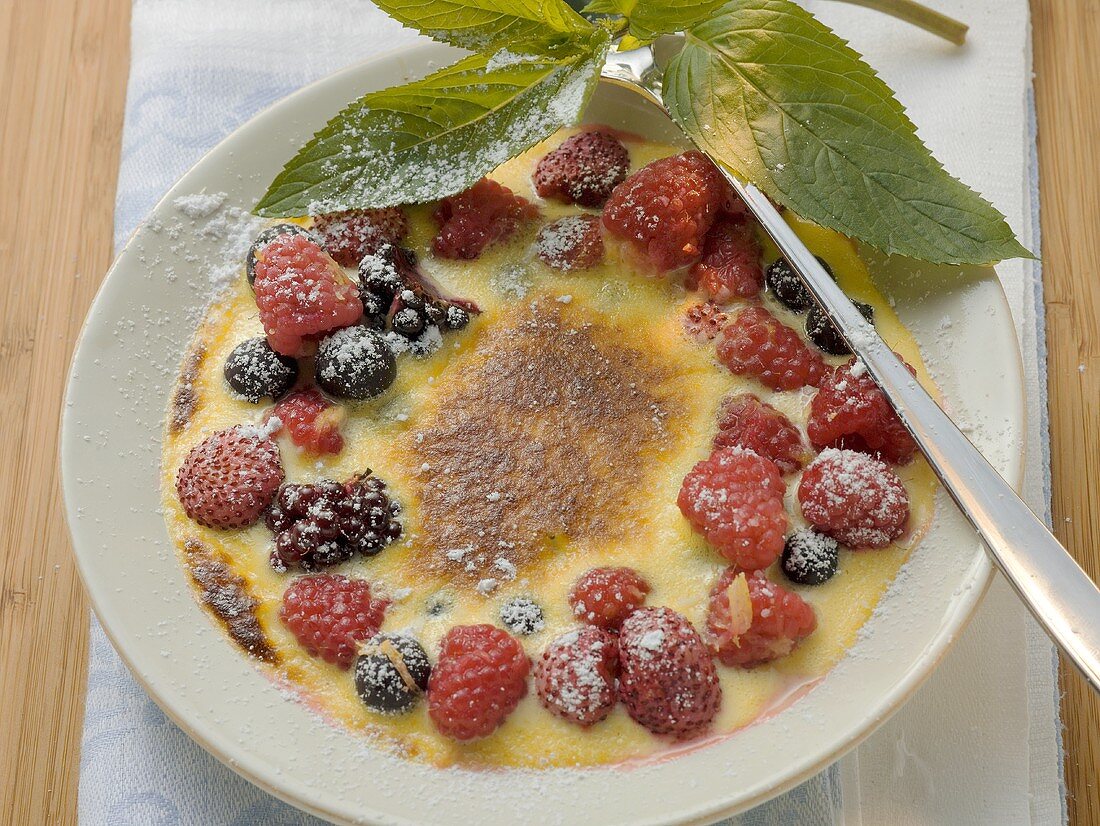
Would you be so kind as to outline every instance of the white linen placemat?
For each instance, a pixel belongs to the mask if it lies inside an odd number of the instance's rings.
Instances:
[[[790,792],[735,819],[736,823],[867,826],[898,823],[947,824],[1060,824],[1065,819],[1053,649],[1002,581],[996,582],[967,631],[928,682],[893,719],[845,759]],[[116,210],[116,246],[120,246],[172,182],[229,132],[259,110],[305,84],[352,62],[417,39],[363,0],[136,0],[133,7],[131,69]],[[1027,246],[1038,248],[1038,199],[1034,155],[1034,116],[1030,106],[1030,37],[1027,1],[939,0],[938,5],[972,25],[968,46],[958,50],[916,30],[871,12],[821,0],[806,3],[854,44],[898,92],[927,140],[948,168],[979,187],[1006,215]],[[319,822],[259,790],[210,757],[164,716],[133,679],[93,619],[78,813],[81,824],[218,824],[294,826]],[[1045,410],[1045,359],[1039,267],[1031,262],[1011,262],[999,268],[1022,342],[1029,399],[1027,498],[1041,512],[1048,512],[1049,488]]]

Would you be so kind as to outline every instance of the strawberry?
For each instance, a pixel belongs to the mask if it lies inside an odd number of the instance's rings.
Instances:
[[[534,667],[534,680],[537,693],[543,705],[554,714],[580,726],[590,726],[606,718],[613,708],[616,701],[615,679],[618,669],[618,646],[616,638],[608,632],[592,627],[567,632],[549,644]]]
[[[540,159],[532,179],[540,197],[591,207],[602,206],[614,187],[625,178],[629,167],[629,154],[625,146],[614,135],[602,130],[590,130],[569,137],[558,147]]]
[[[640,608],[623,622],[619,639],[620,676],[619,695],[631,717],[651,732],[685,739],[698,734],[709,725],[718,712],[721,702],[721,690],[716,669],[702,639],[687,619],[669,608]]]
[[[278,446],[254,427],[240,425],[212,434],[191,450],[179,468],[176,478],[177,494],[187,516],[206,527],[229,529],[247,527],[255,523],[272,502],[284,477]]]

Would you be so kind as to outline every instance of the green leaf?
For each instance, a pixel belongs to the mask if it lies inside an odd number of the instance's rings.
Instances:
[[[1015,238],[1002,213],[944,170],[916,135],[915,128],[884,81],[841,39],[790,0],[733,0],[714,18],[688,31],[684,48],[666,68],[663,98],[673,118],[703,147],[799,215],[858,239],[884,251],[938,263],[986,264],[1007,258],[1031,255]]]
[[[635,0],[630,11],[620,12],[629,18],[630,24],[629,32],[641,42],[651,42],[662,34],[669,34],[683,31],[714,14],[723,5],[729,0]]]
[[[638,0],[592,0],[583,8],[583,12],[587,14],[617,14],[629,17]]]
[[[561,0],[376,0],[376,5],[403,24],[437,40],[475,51],[486,51],[507,47],[518,47],[520,51],[528,51],[535,45],[538,51],[547,51],[578,36],[588,36],[593,29],[592,25]]]
[[[494,168],[580,116],[594,85],[610,41],[605,31],[594,30],[584,51],[552,57],[538,56],[501,62],[500,55],[472,55],[417,82],[366,95],[340,112],[286,165],[254,210],[264,216],[298,216],[346,209],[378,207],[435,200],[465,189]]]

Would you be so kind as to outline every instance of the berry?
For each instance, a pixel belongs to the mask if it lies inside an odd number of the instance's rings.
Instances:
[[[225,378],[231,389],[254,405],[266,396],[274,400],[285,394],[295,383],[298,375],[298,366],[296,360],[279,354],[272,350],[265,338],[259,337],[243,341],[232,350],[226,360],[223,370]]]
[[[306,341],[313,341],[332,331],[355,323],[364,312],[357,288],[347,277],[339,266],[314,242],[304,235],[283,235],[279,236],[257,251],[256,276],[254,287],[259,316],[272,349],[286,356],[304,355]]]
[[[838,567],[838,543],[833,538],[808,528],[797,531],[788,538],[781,559],[781,566],[788,579],[800,585],[817,585],[826,582],[836,574]]]
[[[365,255],[375,253],[383,244],[396,244],[402,241],[408,232],[407,218],[399,206],[375,209],[352,210],[321,215],[314,219],[313,231],[323,247],[342,267],[356,267]]]
[[[378,634],[360,648],[361,652],[355,662],[354,677],[357,693],[365,705],[373,711],[394,716],[409,711],[427,689],[431,670],[431,664],[422,646],[410,636],[391,634]]]
[[[289,433],[294,444],[308,453],[317,454],[337,454],[343,449],[344,441],[341,431],[341,425],[346,416],[344,409],[327,400],[316,388],[312,387],[292,393],[275,406],[272,415],[279,419]]]
[[[798,488],[798,497],[804,517],[816,529],[853,549],[878,548],[886,546],[904,533],[909,515],[909,497],[903,483],[885,463],[863,453],[829,448],[822,452],[804,472]]]
[[[561,218],[542,228],[538,235],[535,246],[537,255],[547,266],[566,272],[589,269],[600,263],[604,254],[604,245],[598,216],[588,215],[574,215]]]
[[[618,646],[616,638],[612,634],[593,627],[566,632],[548,645],[534,667],[534,681],[537,693],[544,707],[556,715],[581,726],[590,726],[606,718],[612,710],[617,699],[615,679],[618,669]]]
[[[609,233],[627,244],[660,273],[691,265],[701,256],[703,241],[720,211],[730,201],[730,190],[713,163],[700,152],[693,151],[658,160],[642,168],[614,188],[604,208],[603,223]]]
[[[629,154],[626,148],[614,135],[597,129],[572,135],[540,160],[533,175],[534,186],[540,197],[591,207],[599,207],[606,201],[614,187],[625,178],[629,167]]]
[[[359,326],[340,330],[323,340],[318,349],[316,359],[316,381],[325,391],[338,397],[360,400],[376,397],[387,390],[395,380],[397,368],[395,356],[383,337],[378,332]]]
[[[788,655],[800,641],[814,631],[817,623],[813,608],[798,595],[767,579],[763,571],[745,572],[733,565],[724,571],[711,591],[706,622],[705,638],[710,651],[724,665],[749,669]]]
[[[725,327],[717,349],[718,359],[735,374],[754,376],[771,390],[794,390],[806,385],[816,385],[827,367],[821,357],[807,347],[795,331],[784,325],[762,307],[754,306],[741,311],[733,321]]]
[[[807,335],[816,346],[822,351],[832,355],[850,355],[852,351],[842,337],[837,329],[828,318],[824,311],[815,305],[811,307],[807,316],[805,327]],[[874,323],[874,310],[872,306],[863,302],[853,301],[854,305],[869,323]]]
[[[782,551],[788,522],[784,507],[785,488],[778,467],[771,461],[751,451],[734,447],[717,450],[707,459],[696,464],[683,481],[677,502],[682,513],[696,531],[703,535],[725,558],[747,570],[764,568],[772,564]]]
[[[688,289],[701,289],[712,301],[723,304],[738,298],[751,298],[759,293],[763,284],[763,270],[761,264],[761,248],[752,223],[744,217],[736,220],[724,216],[718,219],[707,234],[704,242],[702,258],[693,265],[687,280]]]
[[[359,262],[357,273],[360,286],[360,296],[364,306],[364,315],[369,326],[382,328],[395,297],[407,287],[406,275],[415,267],[416,256],[413,251],[391,244],[382,244],[379,248],[365,255]]]
[[[343,669],[348,669],[356,658],[358,644],[375,636],[383,622],[388,600],[373,597],[369,582],[340,575],[321,574],[299,578],[285,591],[280,612],[281,620],[311,656],[318,657]]]
[[[728,315],[720,310],[716,305],[708,301],[702,303],[691,305],[685,309],[682,319],[683,328],[689,337],[702,344],[712,341],[719,335],[728,321]]]
[[[309,231],[297,224],[278,224],[267,228],[260,233],[253,242],[246,256],[246,276],[250,285],[254,284],[256,275],[255,268],[258,260],[257,253],[270,242],[280,236],[298,236],[317,242],[316,237]]]
[[[718,430],[713,443],[715,448],[740,447],[750,450],[774,462],[783,474],[792,473],[801,467],[809,457],[809,452],[798,429],[778,410],[748,392],[731,397],[725,401],[719,415]]]
[[[212,434],[192,449],[182,463],[176,477],[177,495],[187,515],[193,520],[206,527],[227,529],[247,527],[256,522],[275,496],[284,477],[278,446],[269,438],[251,426],[240,425]]]
[[[438,660],[430,678],[428,692],[428,712],[437,729],[446,736],[462,741],[488,735],[501,725],[527,692],[527,677],[531,664],[518,641],[506,632],[491,625],[482,625],[452,627],[442,639]]]
[[[606,567],[592,569],[583,574],[573,586],[569,594],[569,600],[574,616],[584,622],[605,630],[616,631],[630,614],[643,604],[651,587],[637,571],[626,567]]]
[[[538,208],[525,199],[493,180],[484,177],[466,191],[442,200],[435,212],[434,217],[440,229],[433,242],[433,251],[437,256],[454,259],[475,259],[491,244],[510,238],[523,222],[532,220],[539,215]]]
[[[647,608],[634,612],[623,624],[619,638],[620,673],[619,696],[634,720],[655,734],[669,734],[680,739],[693,736],[709,725],[717,713],[721,703],[721,690],[716,669],[702,639],[687,619],[669,608]]]
[[[765,284],[779,302],[789,309],[801,314],[817,304],[800,277],[785,259],[781,258],[768,265],[765,271]],[[836,280],[834,273],[826,261],[819,256],[815,256],[830,277]]]
[[[266,516],[266,524],[275,534],[275,549],[271,558],[272,567],[279,571],[297,567],[310,571],[346,561],[357,553],[367,557],[376,555],[386,545],[400,537],[403,528],[396,518],[401,507],[387,495],[385,482],[366,471],[343,484],[330,480],[322,480],[313,484],[289,484],[282,487]]]
[[[819,384],[819,390],[811,402],[810,414],[807,424],[807,432],[811,445],[817,449],[832,447],[863,451],[895,463],[903,463],[909,460],[916,450],[916,442],[859,360],[852,359],[827,371]],[[906,365],[914,375],[913,367]]]
[[[499,614],[502,624],[510,631],[521,636],[529,636],[542,630],[545,626],[544,614],[540,606],[532,600],[526,597],[516,597],[503,604]]]

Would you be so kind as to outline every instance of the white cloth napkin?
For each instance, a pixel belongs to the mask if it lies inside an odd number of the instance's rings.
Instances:
[[[790,792],[734,820],[738,823],[873,826],[877,824],[1058,824],[1065,819],[1053,650],[1002,581],[997,582],[963,637],[928,682],[893,719],[845,759]],[[268,104],[340,67],[416,39],[364,0],[135,0],[132,21],[132,57],[116,215],[116,245],[120,245],[169,185],[231,130]],[[1030,33],[1026,0],[937,0],[947,11],[971,24],[970,43],[961,50],[870,11],[818,0],[806,3],[853,43],[899,93],[925,138],[949,168],[980,188],[1007,215],[1027,246],[1038,248],[1034,121],[1030,104]],[[171,723],[136,683],[93,620],[78,813],[82,824],[261,824],[288,826],[318,822],[256,788],[208,755]],[[1023,347],[1029,402],[1027,497],[1040,512],[1047,512],[1049,499],[1041,283],[1037,264],[1013,261],[1000,269]]]

